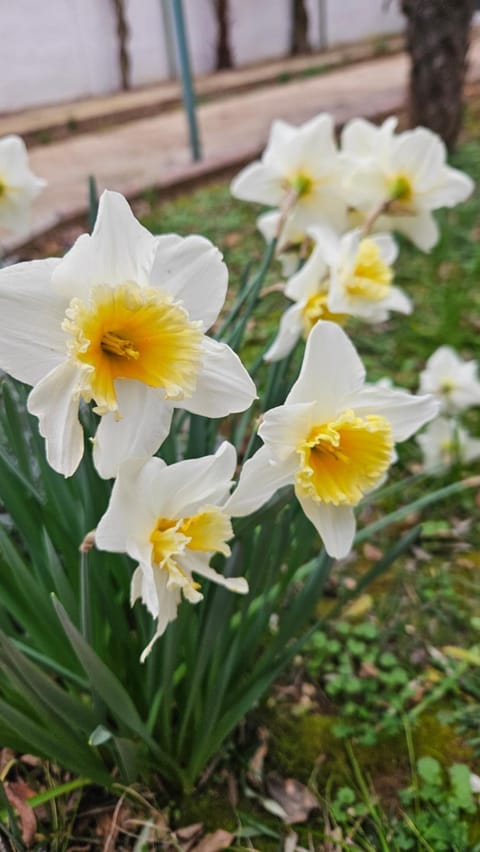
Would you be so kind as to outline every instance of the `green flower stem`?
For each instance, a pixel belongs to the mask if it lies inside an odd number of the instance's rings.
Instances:
[[[80,597],[80,626],[81,632],[86,641],[91,645],[91,637],[92,633],[91,624],[90,597],[90,590],[88,558],[88,553],[82,550],[80,553],[79,573]]]
[[[257,273],[241,292],[230,312],[218,330],[216,336],[217,339],[223,339],[235,349],[241,341],[247,322],[256,303],[262,286],[274,256],[277,243],[277,239],[273,239],[267,246],[259,268]],[[232,330],[231,334],[227,335],[225,333],[232,325],[240,311],[245,305],[245,311],[238,323]]]

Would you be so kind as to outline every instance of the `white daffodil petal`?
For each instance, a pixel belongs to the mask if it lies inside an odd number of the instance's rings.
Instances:
[[[223,263],[221,253],[209,240],[199,236],[178,237],[174,235],[156,237],[156,248],[150,278],[150,283],[165,290],[177,300],[181,301],[188,312],[190,321],[202,320],[204,331],[208,329],[216,319],[224,303],[227,289],[228,277],[227,266]]]
[[[276,461],[284,461],[293,454],[306,435],[317,421],[316,415],[318,406],[316,401],[311,402],[283,405],[270,410],[264,415],[259,431],[259,435],[268,446],[272,457]]]
[[[175,406],[197,414],[214,418],[223,417],[231,413],[245,411],[256,397],[256,388],[248,373],[238,357],[227,345],[205,337],[203,343],[203,364],[197,378],[196,388],[193,394],[182,400],[175,400]]]
[[[402,289],[392,285],[388,296],[384,304],[390,310],[394,310],[407,315],[411,313],[413,308],[412,301]]]
[[[329,504],[317,502],[297,494],[298,499],[305,514],[316,528],[322,540],[328,554],[332,557],[339,559],[346,557],[351,549],[356,529],[356,522],[353,509],[348,506],[336,506]]]
[[[463,362],[461,360],[453,348],[447,345],[442,345],[431,355],[427,362],[425,371],[420,376],[431,374],[436,376],[441,379],[444,374],[450,374],[454,375]]]
[[[430,211],[422,211],[414,216],[395,216],[387,217],[389,223],[392,228],[408,237],[415,246],[425,252],[429,252],[437,243],[440,235],[438,226]]]
[[[431,420],[439,413],[439,403],[432,395],[418,396],[412,395],[402,390],[383,388],[376,386],[366,386],[360,391],[349,399],[348,404],[355,412],[357,416],[364,416],[368,414],[375,414],[380,415],[388,420],[392,427],[393,438],[397,442],[406,440],[423,425]]]
[[[194,514],[199,507],[206,504],[218,505],[223,503],[228,496],[236,465],[236,452],[234,446],[224,441],[215,454],[195,459],[186,460],[181,463],[165,467],[156,482],[152,482],[150,489],[149,503],[156,515],[164,515],[168,512],[174,517]]]
[[[209,566],[205,555],[190,551],[182,556],[182,563],[187,567],[189,572],[193,572],[196,574],[220,585],[228,590],[238,594],[247,594],[249,590],[248,583],[244,577],[226,577],[219,573]]]
[[[296,454],[281,462],[272,462],[270,454],[266,447],[262,447],[245,464],[242,469],[237,487],[223,508],[231,515],[241,517],[252,513],[266,503],[275,492],[286,485],[292,484],[298,464]]]
[[[78,388],[81,370],[75,365],[66,360],[38,382],[29,395],[27,406],[29,411],[39,419],[39,431],[46,441],[47,460],[52,468],[66,477],[71,476],[77,468],[83,455],[84,441],[83,431],[78,418],[79,400]]]
[[[337,263],[340,246],[340,240],[338,235],[332,228],[325,226],[312,225],[308,229],[307,233],[315,241],[315,247],[305,266],[311,263],[315,263],[317,267],[317,272],[320,278],[325,276],[328,271],[327,266],[332,266]],[[320,264],[323,260],[323,268]]]
[[[447,167],[445,170],[445,187],[441,196],[438,194],[434,200],[434,190],[431,191],[430,198],[436,202],[436,207],[451,207],[468,199],[474,190],[475,184],[470,176],[457,169]]]
[[[339,179],[333,174],[328,176],[328,180],[322,175],[309,194],[302,198],[294,208],[291,215],[291,228],[295,227],[300,230],[308,229],[312,224],[318,222],[335,229],[339,234],[345,230],[347,223],[347,207],[338,184]]]
[[[313,175],[317,173],[319,168],[319,151],[322,151],[322,170],[327,176],[331,167],[336,165],[338,155],[334,137],[334,128],[332,116],[326,113],[322,113],[297,128],[289,143],[290,148],[288,162],[284,162],[284,167],[291,168],[293,172],[297,169]]]
[[[299,301],[307,298],[322,289],[322,281],[326,278],[328,271],[325,257],[324,244],[320,246],[316,246],[308,259],[299,271],[294,274],[288,281],[285,288],[285,295],[292,300]],[[320,229],[316,229],[317,234]]]
[[[343,128],[341,134],[341,148],[343,152],[360,159],[367,159],[371,157],[377,143],[378,135],[379,130],[377,126],[365,119],[361,118],[355,118],[347,122]]]
[[[119,379],[115,383],[120,418],[114,412],[103,415],[95,437],[93,455],[95,467],[102,478],[110,478],[116,476],[119,466],[124,459],[133,456],[151,456],[168,436],[173,410],[172,406],[164,399],[162,391],[139,382]]]
[[[7,267],[0,271],[0,316],[1,320],[0,349],[0,367],[17,379],[31,385],[35,384],[66,359],[66,337],[61,327],[67,304],[52,285],[52,273],[60,261],[56,259],[48,259],[29,262]]]
[[[28,151],[22,138],[14,134],[10,134],[0,139],[0,171],[8,177],[10,182],[14,185],[18,185],[24,180],[26,176],[31,176],[28,161]]]
[[[140,598],[152,616],[157,619],[156,629],[152,638],[141,654],[140,660],[142,664],[151,651],[155,643],[164,633],[169,623],[176,619],[178,605],[180,601],[180,594],[178,590],[171,590],[167,589],[168,574],[161,570],[150,568],[146,569],[139,566],[133,576],[131,590],[131,605]]]
[[[276,361],[286,357],[293,349],[302,335],[303,330],[302,307],[298,305],[294,305],[285,311],[281,318],[278,334],[264,356],[264,360],[268,362]]]
[[[106,191],[101,195],[96,223],[91,236],[85,234],[78,238],[73,246],[55,270],[55,282],[72,296],[87,298],[91,287],[98,284],[114,286],[134,282],[139,285],[147,286],[157,241],[135,218],[125,198],[117,192]]]
[[[375,233],[369,237],[378,247],[383,261],[389,266],[393,266],[398,256],[398,246],[391,234],[385,233]]]
[[[271,206],[278,206],[281,202],[283,194],[279,175],[262,162],[257,161],[245,167],[232,181],[230,189],[233,196],[241,200],[252,201],[267,204]]]
[[[0,200],[0,226],[6,230],[16,234],[21,234],[29,230],[31,223],[31,209],[32,193],[24,186],[21,192],[18,192],[15,187],[10,187],[2,193]]]
[[[138,541],[142,539],[147,540],[154,525],[157,515],[151,508],[151,494],[161,473],[166,466],[164,461],[158,458],[130,458],[121,464],[115,481],[107,510],[98,525],[95,534],[96,545],[101,549],[113,552],[128,552],[136,558],[140,558],[138,552],[131,554],[127,544],[130,539]],[[136,500],[131,500],[134,493]]]
[[[0,139],[0,183],[1,187],[0,200],[0,227],[12,232],[21,233],[29,229],[31,220],[31,203],[45,185],[45,181],[37,177],[30,171],[26,146],[21,138],[16,135],[8,135]]]
[[[416,188],[419,184],[424,189],[435,181],[442,172],[446,161],[446,149],[442,140],[428,128],[418,127],[399,134],[395,139],[392,154],[396,171],[414,177]]]
[[[333,323],[320,321],[312,330],[307,341],[304,359],[299,377],[293,386],[286,400],[288,404],[318,400],[320,407],[319,416],[323,421],[332,418],[340,407],[343,400],[360,388],[364,380],[365,372],[363,365],[353,345],[339,326]]]
[[[383,174],[379,171],[378,166],[373,162],[369,161],[364,164],[352,165],[351,170],[346,172],[343,179],[343,192],[349,206],[362,210],[369,213],[388,198],[388,184]]]

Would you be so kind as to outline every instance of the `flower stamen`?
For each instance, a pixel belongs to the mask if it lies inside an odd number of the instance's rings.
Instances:
[[[116,356],[123,357],[130,359],[137,360],[141,354],[131,341],[123,338],[118,334],[110,331],[103,335],[100,344],[102,350]]]

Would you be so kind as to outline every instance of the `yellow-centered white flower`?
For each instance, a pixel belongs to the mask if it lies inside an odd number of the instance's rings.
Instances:
[[[323,221],[340,230],[344,227],[346,218],[346,206],[342,197],[340,183],[341,179],[340,162],[334,136],[334,127],[332,117],[326,114],[321,114],[297,128],[279,119],[272,124],[268,143],[260,161],[254,162],[241,171],[231,184],[231,193],[238,198],[290,210],[289,223],[291,228],[301,228],[318,221]]]
[[[436,417],[416,439],[422,451],[424,468],[426,472],[440,473],[446,468],[459,461],[466,464],[480,458],[480,440],[475,438],[453,418]]]
[[[452,207],[468,198],[475,185],[468,175],[447,165],[447,155],[445,145],[435,133],[423,127],[395,134],[397,118],[388,118],[380,128],[359,117],[347,123],[341,137],[342,160],[345,170],[343,184],[346,202],[367,217],[384,203],[389,205],[385,215],[378,219],[375,227],[385,231],[396,230],[402,232],[420,249],[428,252],[439,239],[439,230],[431,211],[444,207]]]
[[[202,600],[201,585],[193,575],[213,581],[234,592],[244,594],[248,592],[248,584],[243,577],[225,577],[210,567],[209,562],[215,553],[230,556],[229,540],[233,535],[229,513],[222,507],[229,493],[236,464],[236,453],[233,446],[224,441],[215,455],[184,461],[168,466],[158,458],[129,459],[121,465],[113,489],[109,505],[95,532],[95,542],[98,549],[128,554],[139,563],[132,578],[131,591],[131,605],[140,597],[157,623],[154,635],[142,654],[141,661],[145,659],[157,638],[163,634],[169,622],[175,619],[182,596],[192,604]]]
[[[380,484],[394,458],[394,444],[407,438],[438,413],[438,402],[431,396],[413,396],[400,390],[365,384],[365,371],[354,347],[341,327],[329,322],[319,322],[313,329],[307,341],[304,359],[300,374],[283,405],[267,412],[259,429],[264,445],[244,466],[236,489],[225,507],[234,515],[250,514],[268,500],[277,489],[292,483],[304,512],[317,529],[329,554],[337,558],[347,556],[355,535],[355,507],[364,495]]]
[[[204,237],[152,236],[134,217],[126,200],[116,192],[103,193],[93,234],[81,236],[62,260],[52,259],[19,264],[0,271],[0,368],[33,387],[28,399],[28,410],[39,418],[41,434],[46,438],[48,462],[56,470],[68,477],[75,471],[83,455],[84,439],[78,416],[80,403],[94,402],[94,410],[101,418],[94,440],[94,462],[101,477],[114,477],[120,463],[129,456],[154,454],[168,434],[174,407],[214,418],[247,409],[255,396],[255,385],[233,350],[205,336],[223,306],[227,285],[227,271],[219,251]]]
[[[473,360],[463,361],[451,346],[443,345],[436,350],[427,361],[425,370],[420,373],[420,391],[424,393],[430,393],[437,397],[441,404],[441,411],[448,413],[455,413],[480,404],[480,382],[477,377],[477,362]]]
[[[390,311],[395,311],[405,314],[412,313],[412,303],[405,293],[393,284],[394,274],[393,266],[398,254],[397,244],[389,234],[375,234],[365,237],[359,229],[349,232],[340,238],[335,234],[324,229],[312,229],[310,233],[323,253],[330,272],[330,281],[328,293],[328,307],[331,313],[356,317],[372,323],[382,322],[388,320]]]
[[[29,229],[32,201],[47,184],[44,180],[35,176],[29,168],[27,149],[22,139],[14,134],[0,138],[0,228],[8,231],[20,233]]]
[[[307,232],[314,245],[313,251],[301,269],[286,282],[285,295],[296,303],[286,311],[281,319],[279,333],[265,356],[266,360],[273,361],[285,357],[293,348],[302,335],[305,339],[318,320],[330,320],[343,324],[351,315],[373,323],[387,320],[391,309],[407,314],[412,308],[409,298],[397,287],[392,284],[394,275],[393,265],[398,253],[397,246],[389,234],[380,234],[364,237],[358,229],[339,237],[330,229],[319,227],[310,227]]]

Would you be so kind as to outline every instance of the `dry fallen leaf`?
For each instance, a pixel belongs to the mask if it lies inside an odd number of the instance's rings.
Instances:
[[[263,775],[264,761],[268,751],[268,747],[267,743],[268,739],[268,730],[262,727],[258,729],[258,733],[260,744],[257,748],[253,756],[249,762],[247,772],[247,778],[250,783],[256,787],[260,786],[263,780]]]
[[[378,561],[382,558],[383,554],[382,550],[376,546],[368,542],[364,544],[362,549],[364,557],[372,561]]]
[[[239,232],[230,232],[225,235],[224,240],[224,245],[229,248],[234,247],[240,243],[242,239],[242,234]]]
[[[9,802],[18,814],[21,828],[22,841],[28,847],[33,839],[37,829],[37,824],[35,814],[33,810],[27,802],[27,797],[31,796],[32,792],[28,786],[20,782],[4,782],[4,790]]]
[[[379,669],[372,663],[367,661],[363,661],[360,668],[359,673],[359,677],[362,678],[370,677],[377,678],[380,673]]]
[[[276,775],[272,774],[267,777],[266,785],[269,796],[279,804],[285,813],[284,822],[290,824],[301,822],[306,822],[312,810],[317,809],[319,805],[318,801],[307,787],[294,779],[283,779]]]
[[[234,834],[224,830],[220,829],[212,833],[208,834],[201,840],[199,844],[192,848],[192,852],[219,852],[220,850],[227,849],[231,844],[234,838]]]
[[[177,830],[174,835],[179,846],[184,852],[190,852],[195,845],[203,830],[203,822],[198,822]]]
[[[178,829],[175,833],[178,839],[182,841],[191,839],[198,834],[203,828],[203,822],[198,822],[182,828]]]

